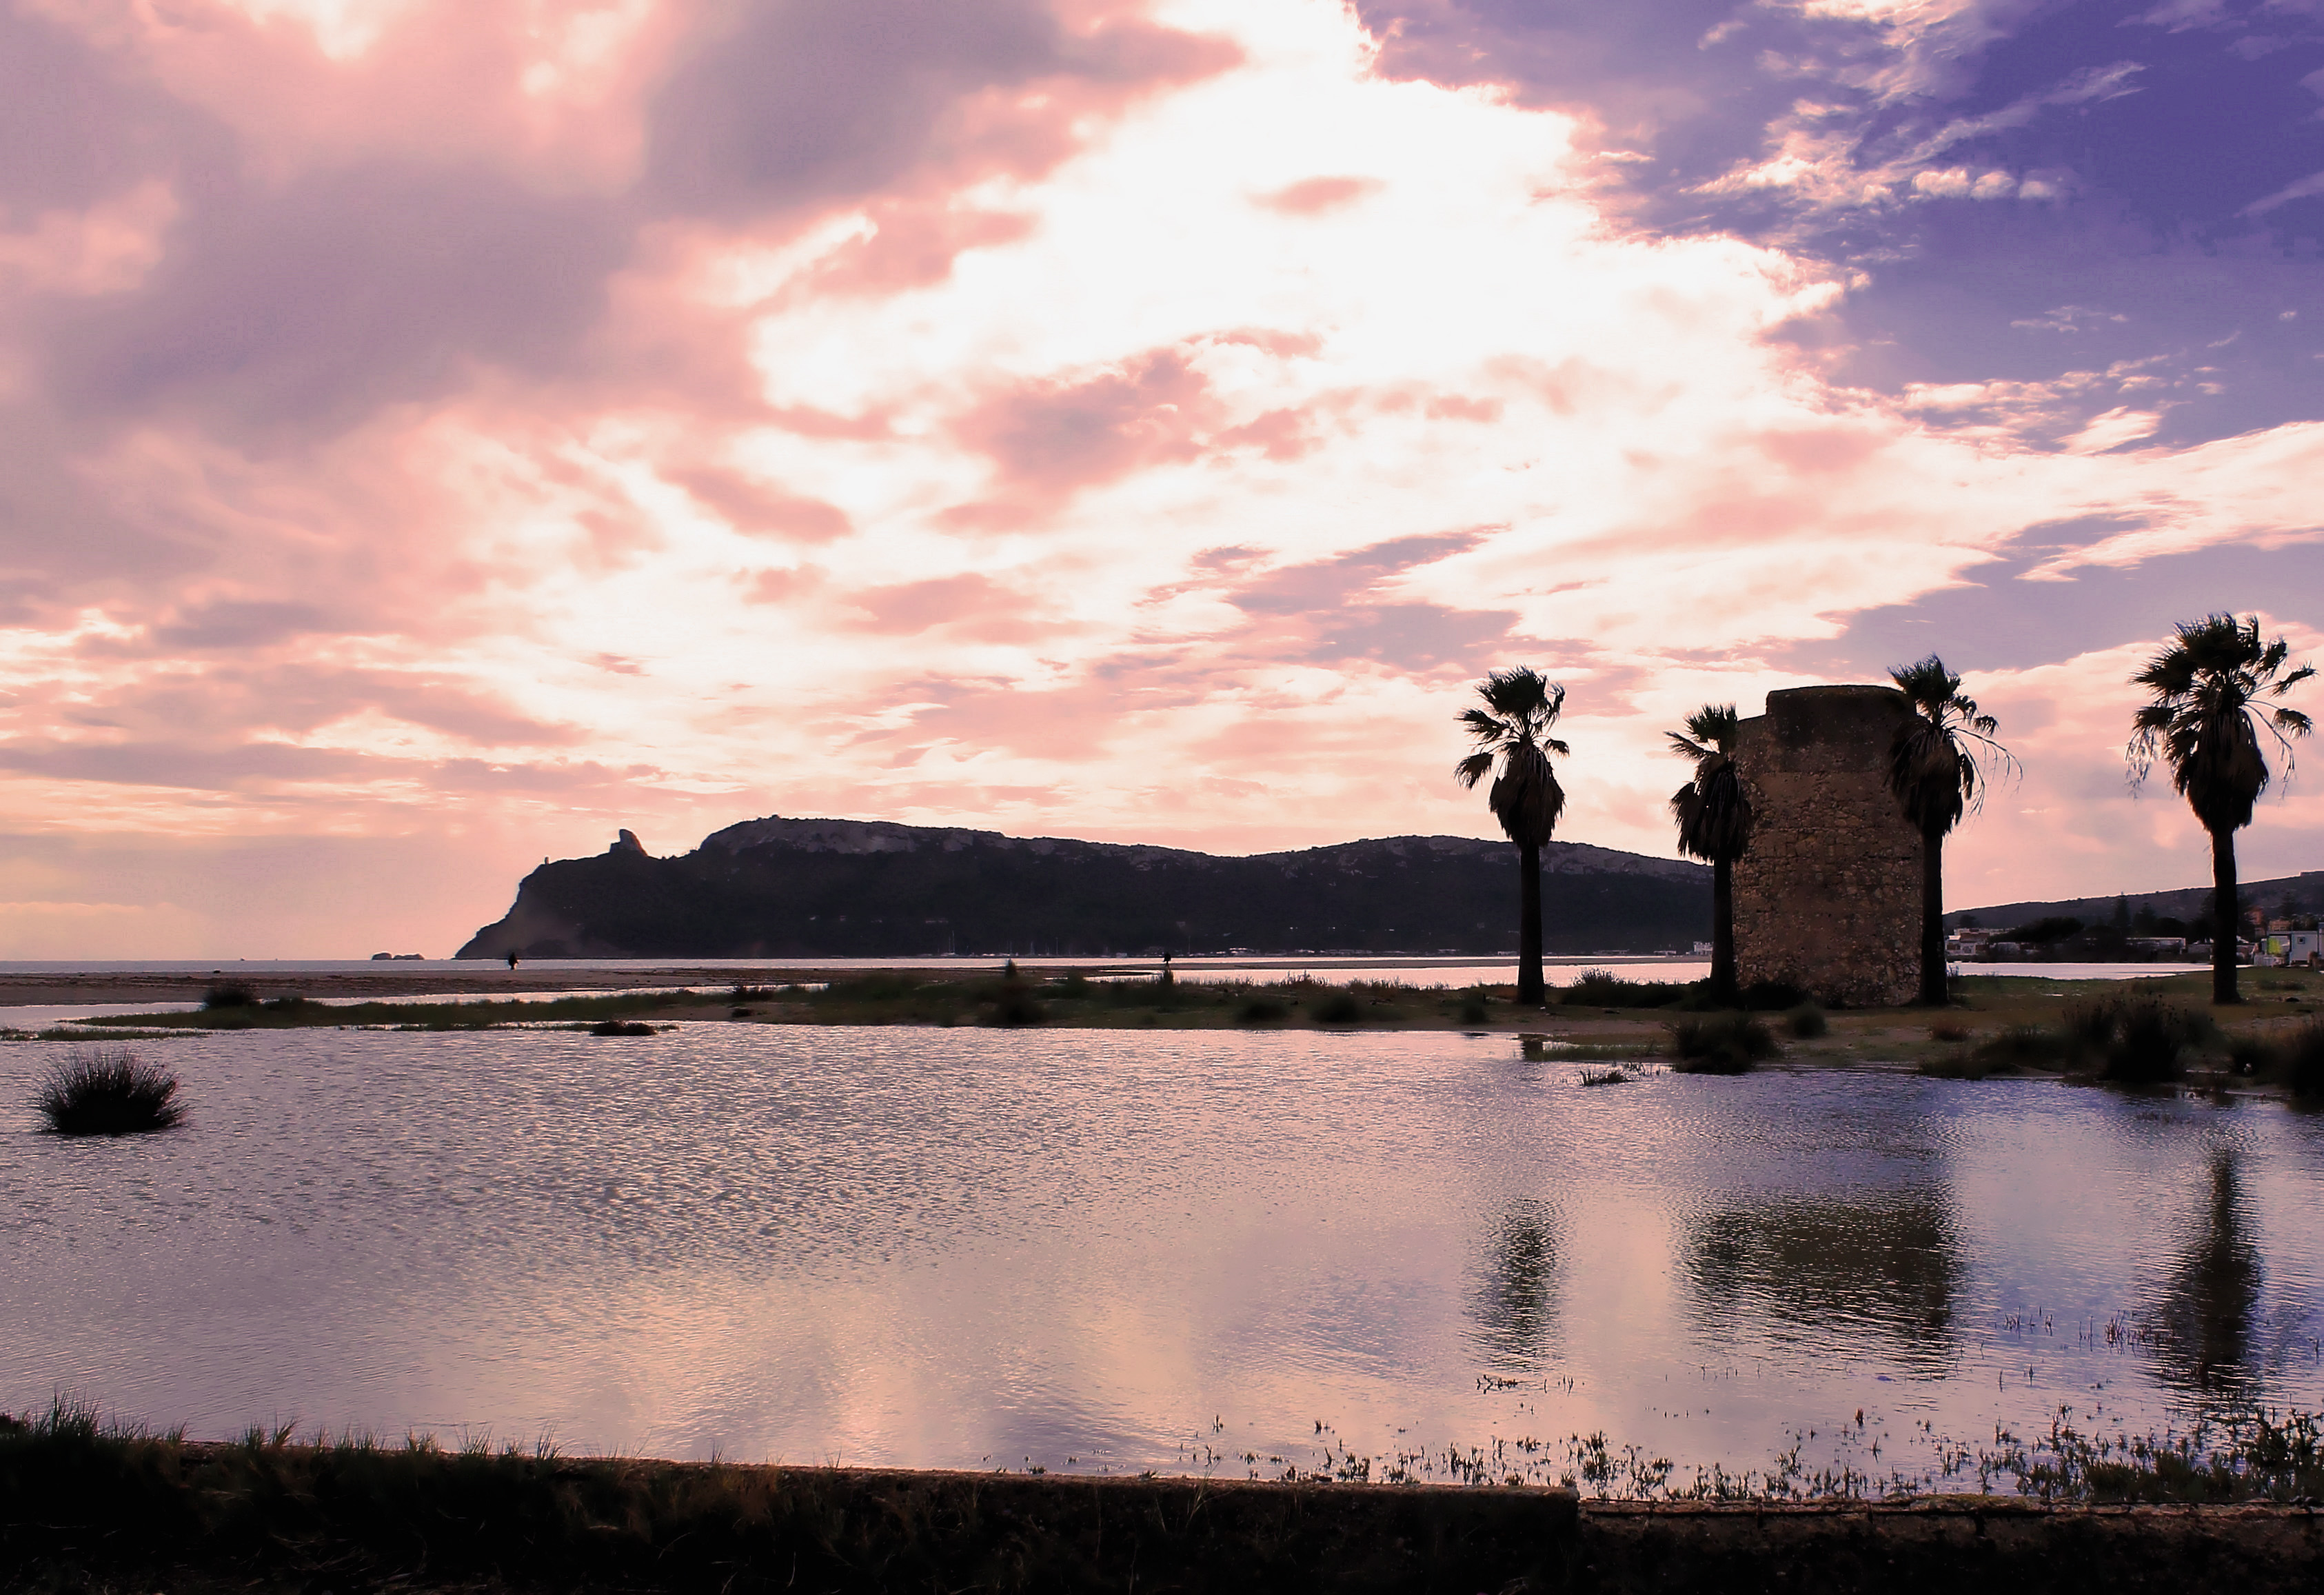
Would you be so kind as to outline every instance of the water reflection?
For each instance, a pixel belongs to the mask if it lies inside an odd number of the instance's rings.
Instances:
[[[1480,1282],[1471,1290],[1468,1308],[1472,1335],[1493,1367],[1537,1369],[1554,1345],[1556,1327],[1555,1278],[1558,1264],[1554,1212],[1545,1202],[1522,1198],[1508,1205],[1489,1234]]]
[[[2233,1148],[2215,1150],[2208,1165],[2204,1199],[2153,1308],[2157,1369],[2167,1383],[2204,1395],[2241,1396],[2249,1390],[2254,1327],[2264,1274],[2246,1204],[2241,1157]]]
[[[1881,1351],[1931,1371],[1941,1371],[1954,1357],[1954,1301],[1960,1288],[1963,1268],[1954,1222],[1942,1191],[1920,1188],[1856,1195],[1792,1196],[1771,1194],[1714,1210],[1690,1222],[1681,1247],[1682,1280],[1705,1328],[1722,1341],[1792,1342],[1861,1333],[1884,1341]]]

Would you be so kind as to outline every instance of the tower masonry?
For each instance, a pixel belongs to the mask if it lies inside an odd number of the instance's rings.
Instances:
[[[1772,691],[1764,715],[1740,723],[1736,761],[1755,815],[1751,840],[1733,873],[1735,938],[1739,981],[1787,982],[1831,1005],[1881,1006],[1908,1004],[1918,992],[1922,839],[1887,786],[1886,766],[1893,735],[1912,711],[1901,692],[1874,686],[1823,686]]]

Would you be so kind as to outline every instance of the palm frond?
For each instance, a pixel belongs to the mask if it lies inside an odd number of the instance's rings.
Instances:
[[[2216,613],[2174,627],[2174,640],[2132,678],[2149,691],[2150,701],[2135,711],[2125,758],[2133,789],[2141,787],[2159,761],[2170,769],[2174,789],[2185,798],[2205,827],[2218,835],[2249,825],[2256,801],[2273,779],[2258,734],[2263,726],[2277,742],[2288,777],[2293,768],[2292,740],[2310,733],[2312,724],[2304,714],[2284,707],[2258,712],[2259,700],[2278,699],[2316,673],[2310,664],[2286,671],[2290,645],[2282,636],[2263,643],[2256,617]]]

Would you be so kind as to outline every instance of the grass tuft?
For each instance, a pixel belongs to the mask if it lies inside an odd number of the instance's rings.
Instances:
[[[37,1090],[35,1103],[50,1131],[61,1136],[119,1136],[167,1130],[183,1121],[184,1109],[176,1100],[180,1083],[170,1070],[143,1061],[127,1047],[100,1046],[85,1050],[78,1048],[49,1071]]]
[[[1781,1049],[1765,1020],[1741,1012],[1683,1019],[1672,1027],[1672,1050],[1677,1073],[1737,1074],[1746,1073]]]
[[[2111,994],[2070,1007],[2064,1015],[2068,1056],[2071,1066],[2096,1073],[2102,1081],[2130,1084],[2157,1083],[2178,1079],[2183,1072],[2183,1054],[2205,1038],[2211,1027],[2199,1016],[2146,993],[2134,991]]]

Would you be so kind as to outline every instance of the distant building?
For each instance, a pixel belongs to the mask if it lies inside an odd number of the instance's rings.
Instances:
[[[1923,843],[1886,784],[1886,761],[1895,733],[1912,712],[1904,696],[1891,687],[1829,685],[1770,692],[1765,715],[1740,724],[1736,760],[1755,813],[1751,844],[1734,868],[1734,909],[1738,978],[1747,984],[1766,980],[1790,984],[1831,1003],[1883,1007],[1910,1002],[1918,992]]]
[[[2324,934],[2314,930],[2272,930],[2259,940],[2254,954],[2254,963],[2263,966],[2302,965],[2312,968],[2324,963]]]

